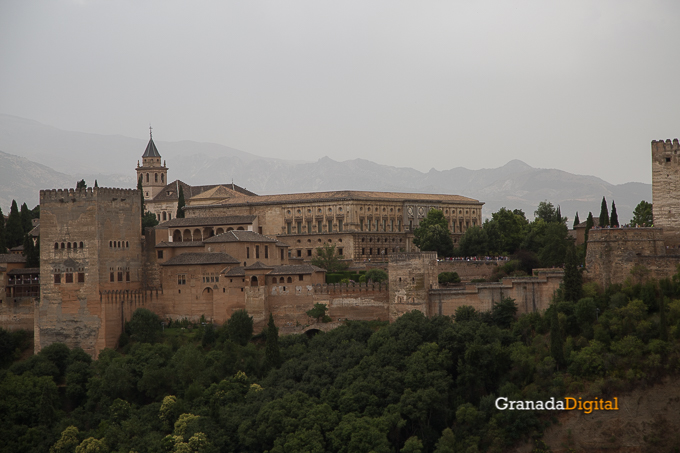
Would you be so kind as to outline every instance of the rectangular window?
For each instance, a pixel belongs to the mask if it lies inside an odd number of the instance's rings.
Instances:
[[[372,224],[372,220],[371,219],[367,219],[367,231],[371,231]]]
[[[340,219],[338,221],[338,230],[339,232],[343,232],[343,221],[344,220]]]
[[[361,250],[361,254],[364,255],[365,255],[365,248],[362,248]]]
[[[178,274],[177,279],[177,284],[180,285],[185,285],[186,283],[186,274]]]
[[[328,231],[330,234],[333,230],[333,220],[328,220]]]
[[[268,259],[268,247],[266,244],[264,247],[264,258],[267,259]]]
[[[375,228],[376,232],[379,231],[379,221],[377,218],[375,221]]]
[[[451,227],[452,233],[455,233],[455,222],[452,222]]]
[[[409,220],[409,231],[413,231],[413,221],[411,220]]]
[[[312,251],[313,250],[309,249],[307,251],[307,257],[311,257],[312,255]]]
[[[393,218],[390,222],[390,232],[394,232],[394,221]]]
[[[256,245],[255,248],[255,256],[256,254],[255,258],[258,259],[259,259],[260,256],[259,245]]]
[[[397,222],[397,226],[398,232],[401,232],[401,220],[398,220]]]
[[[249,251],[249,247],[246,247],[246,258],[249,259],[250,257]]]
[[[128,271],[126,271],[126,280],[124,281],[129,282],[130,282],[130,272]]]
[[[372,255],[372,248],[369,248],[369,250],[368,254],[371,255]]]
[[[343,255],[343,248],[338,248],[338,255],[341,256]]]
[[[296,224],[297,234],[301,234],[302,232],[302,223],[301,221],[297,221]]]
[[[317,221],[317,231],[318,233],[322,233],[323,232],[322,221]]]
[[[304,276],[303,274],[299,274],[299,281],[303,281],[304,280]]]
[[[284,258],[284,250],[282,247],[280,250],[280,258],[283,262]]]
[[[171,220],[172,218],[172,214],[170,213],[168,213],[168,220]]]
[[[311,234],[312,232],[312,223],[313,222],[309,221],[307,223],[307,234]]]
[[[163,259],[163,250],[159,250],[158,249],[157,254],[158,259]]]
[[[362,219],[360,219],[360,231],[364,231],[364,220]]]
[[[54,274],[54,283],[57,284],[61,284],[61,274]]]
[[[123,274],[122,272],[118,272],[117,278],[118,282],[122,282],[123,280]]]
[[[83,283],[84,281],[84,273],[78,273],[77,275],[77,279],[78,283]]]
[[[114,282],[115,280],[114,276],[114,272],[110,272],[110,282]]]
[[[292,224],[289,222],[287,222],[286,227],[287,234],[289,234],[290,235],[292,231]]]
[[[302,257],[302,251],[298,249],[297,252],[297,257]]]
[[[383,231],[387,231],[387,220],[385,219],[383,219],[383,226],[382,224]]]

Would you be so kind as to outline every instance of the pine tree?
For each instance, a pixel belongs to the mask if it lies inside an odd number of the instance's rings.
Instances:
[[[7,253],[6,244],[5,218],[1,208],[0,209],[0,254],[2,254]]]
[[[265,360],[268,368],[278,368],[282,362],[278,342],[278,329],[275,325],[272,314],[270,312],[267,330],[266,341]]]
[[[23,233],[25,234],[30,232],[33,228],[32,219],[33,218],[32,213],[27,206],[25,202],[21,206],[20,213]]]
[[[23,229],[21,216],[17,204],[14,199],[11,206],[10,213],[8,217],[6,225],[6,247],[10,249],[17,246],[21,245],[23,242],[24,233]]]
[[[610,226],[613,227],[619,227],[618,215],[616,210],[615,201],[612,201],[612,207],[610,221]]]
[[[575,228],[580,222],[578,211],[577,211],[574,219],[573,228]]]
[[[177,207],[176,218],[184,218],[185,216],[183,209],[182,209],[185,205],[185,200],[184,195],[183,188],[180,184],[179,188],[178,205]]]
[[[86,189],[87,187],[87,185],[84,179],[81,179],[81,180],[77,182],[76,189]]]
[[[578,266],[578,259],[575,252],[574,247],[569,247],[566,254],[565,261],[563,284],[564,284],[564,298],[566,301],[577,302],[582,296],[582,276]]]
[[[610,224],[609,219],[609,215],[606,200],[604,196],[603,197],[601,206],[601,210],[599,218],[599,226],[600,228],[604,228],[608,226]]]
[[[558,312],[557,308],[554,304],[551,308],[552,313],[551,318],[550,336],[551,346],[551,355],[558,367],[564,364],[565,360],[564,359],[563,340],[562,335],[560,330]]]

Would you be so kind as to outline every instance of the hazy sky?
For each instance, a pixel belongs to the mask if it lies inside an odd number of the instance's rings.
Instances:
[[[292,1],[52,0],[0,0],[0,112],[36,120],[66,130],[144,137],[151,121],[157,140],[191,140],[219,143],[263,156],[310,160],[328,156],[336,160],[363,158],[390,165],[415,167],[419,170],[496,167],[518,158],[533,166],[557,168],[576,173],[597,175],[614,184],[630,181],[651,182],[650,140],[680,137],[680,1],[658,1],[408,1]]]

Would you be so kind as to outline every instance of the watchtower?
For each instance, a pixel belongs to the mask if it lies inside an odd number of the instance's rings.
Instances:
[[[680,157],[678,153],[680,149],[680,144],[677,138],[672,141],[666,140],[652,141],[652,182],[653,214],[654,226],[663,228],[663,234],[666,245],[674,247],[680,244]]]
[[[80,347],[95,357],[105,347],[115,347],[125,321],[129,320],[134,309],[142,303],[143,295],[141,282],[142,272],[141,202],[138,190],[101,188],[40,191],[41,229],[40,268],[41,279],[39,303],[35,311],[35,352],[55,342],[64,342],[70,347]]]
[[[167,167],[165,163],[161,164],[161,157],[155,144],[152,137],[152,129],[150,126],[150,138],[142,158],[142,167],[137,162],[137,181],[141,177],[145,200],[152,200],[167,184]]]

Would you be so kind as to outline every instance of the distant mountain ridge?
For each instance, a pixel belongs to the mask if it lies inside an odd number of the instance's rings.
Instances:
[[[611,210],[611,202],[615,199],[619,217],[624,223],[631,218],[634,207],[642,200],[651,201],[651,185],[642,183],[611,184],[594,176],[577,175],[555,169],[534,168],[519,160],[512,160],[501,167],[475,170],[459,167],[443,171],[432,169],[426,173],[410,168],[386,166],[362,159],[339,162],[324,156],[314,163],[266,158],[217,144],[188,141],[164,142],[155,140],[159,151],[169,168],[169,180],[180,179],[192,185],[216,184],[234,182],[256,193],[263,194],[339,190],[360,190],[456,194],[478,199],[486,203],[483,210],[485,218],[502,207],[523,210],[530,219],[539,202],[545,200],[561,206],[561,212],[572,220],[575,212],[585,221],[588,211],[599,216],[601,197],[605,196]],[[38,191],[42,188],[74,187],[77,180],[84,179],[91,186],[96,178],[100,186],[135,187],[135,167],[145,149],[147,141],[118,135],[103,135],[66,131],[14,116],[0,114],[0,163],[0,206],[6,209],[13,198],[27,202],[31,207],[38,203]]]

